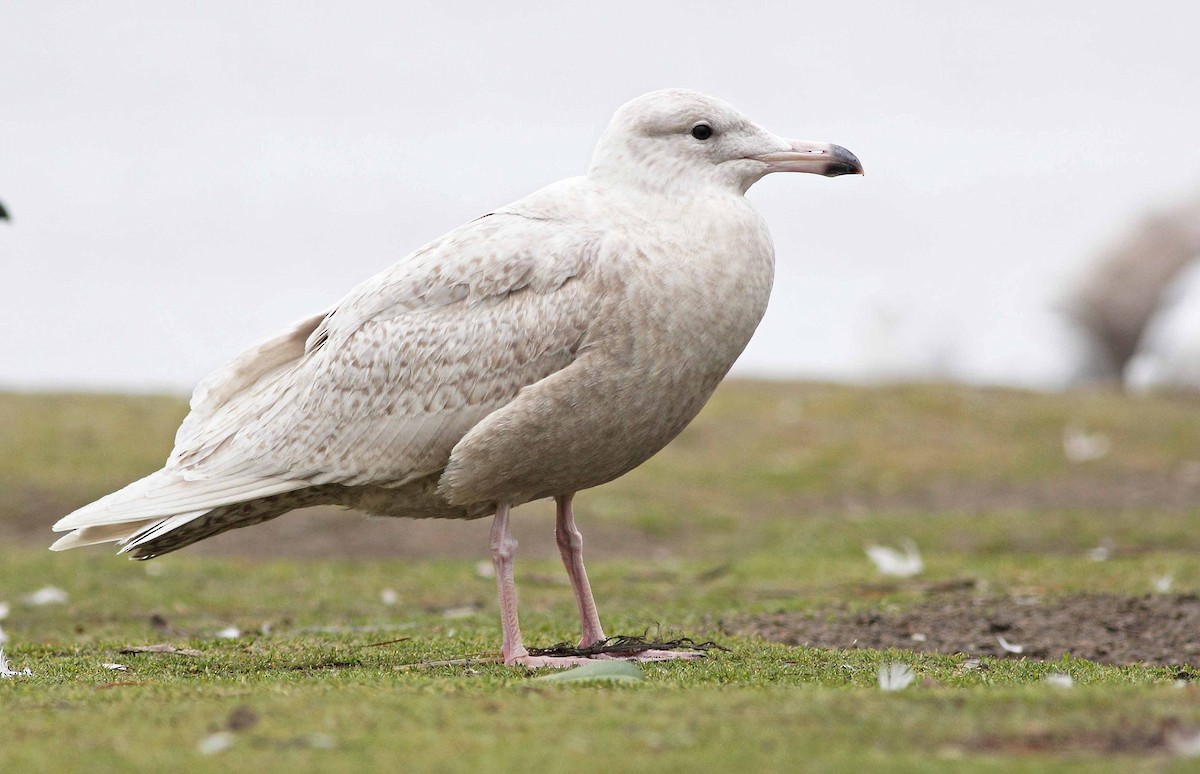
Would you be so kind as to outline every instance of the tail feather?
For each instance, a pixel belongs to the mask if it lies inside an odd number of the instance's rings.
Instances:
[[[49,548],[54,551],[60,551],[107,542],[123,541],[136,533],[143,528],[160,521],[154,518],[149,520],[79,528],[61,537]]]
[[[130,552],[133,559],[147,559],[171,552],[231,529],[246,527],[272,519],[297,508],[340,502],[338,487],[314,487],[301,491],[297,491],[250,500],[190,514],[182,514],[149,524],[123,541],[121,553]]]
[[[192,513],[181,514],[157,521],[152,521],[126,538],[121,543],[122,547],[119,553],[125,553],[136,550],[150,542],[209,513],[209,509]]]
[[[186,480],[177,472],[164,469],[150,475],[69,514],[54,525],[54,531],[66,531],[110,525],[129,524],[132,531],[137,531],[132,524],[163,520],[182,515],[198,515],[214,508],[302,489],[310,486],[307,482],[274,478],[256,478],[252,477]]]
[[[274,484],[253,490],[266,493],[228,503],[228,488],[199,508],[147,516],[128,515],[145,512],[146,490],[162,491],[172,484],[163,478],[167,471],[160,471],[68,516],[54,526],[58,531],[72,530],[50,547],[57,551],[105,542],[115,542],[122,547],[119,553],[130,553],[133,559],[146,559],[170,552],[233,528],[244,527],[274,518],[294,509],[313,505],[343,503],[342,487],[297,485],[292,483],[281,493],[273,493]],[[195,501],[195,494],[184,498],[173,495],[168,502]],[[181,482],[189,486],[198,482]],[[135,507],[127,507],[130,500]]]

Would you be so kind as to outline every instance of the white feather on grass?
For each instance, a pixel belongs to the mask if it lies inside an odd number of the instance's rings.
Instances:
[[[1086,553],[1087,558],[1097,562],[1106,561],[1111,558],[1115,549],[1115,543],[1109,538],[1105,538],[1099,545],[1094,548],[1088,550]]]
[[[1060,688],[1069,688],[1073,687],[1073,679],[1070,675],[1063,673],[1056,672],[1047,675],[1043,678],[1043,682],[1049,685]]]
[[[0,678],[6,678],[24,676],[31,676],[32,673],[28,667],[20,671],[11,670],[7,657],[4,653],[2,648],[0,648]]]
[[[868,545],[865,550],[869,558],[876,566],[879,572],[885,575],[901,577],[912,577],[923,571],[924,565],[916,545],[911,539],[905,539],[901,544],[903,551],[886,546],[876,545]]]
[[[52,586],[46,586],[21,598],[22,603],[31,606],[41,606],[53,604],[62,604],[68,602],[68,595],[65,590]]]
[[[1100,433],[1088,433],[1081,427],[1077,425],[1069,425],[1063,430],[1062,441],[1064,454],[1069,462],[1078,463],[1093,461],[1105,457],[1111,449],[1111,442],[1107,435]]]
[[[1023,653],[1024,646],[1019,644],[1011,643],[1001,636],[997,636],[997,639],[1003,650],[1009,653],[1018,654]]]
[[[228,749],[233,745],[235,738],[233,733],[228,731],[221,731],[209,735],[200,740],[197,746],[197,752],[202,755],[208,756],[220,753]]]
[[[878,682],[881,689],[888,692],[899,691],[908,687],[916,679],[911,667],[901,663],[891,662],[885,664],[881,664],[878,671]]]
[[[1200,757],[1200,729],[1194,728],[1188,729],[1174,728],[1165,733],[1166,741],[1168,746],[1174,754],[1181,757],[1192,758]]]

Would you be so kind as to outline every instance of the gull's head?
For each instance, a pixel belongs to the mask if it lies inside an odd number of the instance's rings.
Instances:
[[[766,131],[723,101],[690,90],[666,89],[642,95],[619,108],[597,145],[589,171],[593,179],[660,192],[669,192],[713,188],[742,193],[768,173],[781,171],[813,173],[828,176],[864,173],[859,160],[845,148],[828,143],[788,140]]]

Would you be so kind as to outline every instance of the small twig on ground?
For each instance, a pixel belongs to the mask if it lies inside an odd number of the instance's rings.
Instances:
[[[702,583],[708,583],[718,579],[728,574],[731,570],[733,565],[732,562],[726,562],[699,573],[696,577],[697,582]]]
[[[159,644],[144,646],[133,646],[124,648],[119,651],[122,654],[153,653],[154,654],[169,654],[196,657],[204,655],[199,650],[182,648],[178,648],[167,643],[161,643]]]
[[[564,642],[545,648],[530,648],[529,653],[533,656],[560,656],[589,657],[603,654],[629,656],[650,650],[673,651],[695,651],[703,653],[712,650],[730,651],[713,641],[697,642],[688,636],[672,640],[662,641],[647,640],[644,636],[615,636],[585,647],[580,647]]]
[[[356,646],[356,649],[372,647],[377,647],[389,645],[407,641],[413,639],[410,637],[403,637],[386,641],[370,643],[362,645]]]
[[[433,668],[447,666],[470,666],[480,664],[493,664],[502,663],[502,658],[498,655],[494,656],[476,656],[459,659],[415,662],[413,663],[396,665],[394,669],[398,670],[421,669]]]

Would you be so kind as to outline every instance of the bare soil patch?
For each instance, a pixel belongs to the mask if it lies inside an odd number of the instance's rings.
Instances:
[[[1133,722],[1117,727],[1063,731],[1033,731],[1016,735],[987,735],[975,738],[960,748],[963,753],[980,753],[1009,756],[1053,754],[1058,755],[1087,756],[1138,755],[1195,757],[1192,751],[1199,729],[1173,717],[1156,722]]]
[[[967,594],[952,594],[899,611],[780,613],[748,619],[733,627],[741,634],[757,635],[779,643],[834,648],[895,648],[919,652],[1055,660],[1065,653],[1100,663],[1186,666],[1189,677],[1200,660],[1200,597],[1191,594],[1133,596],[1079,595],[1048,599],[978,597]],[[1001,638],[1012,647],[1020,647],[1020,653],[1004,648]]]

